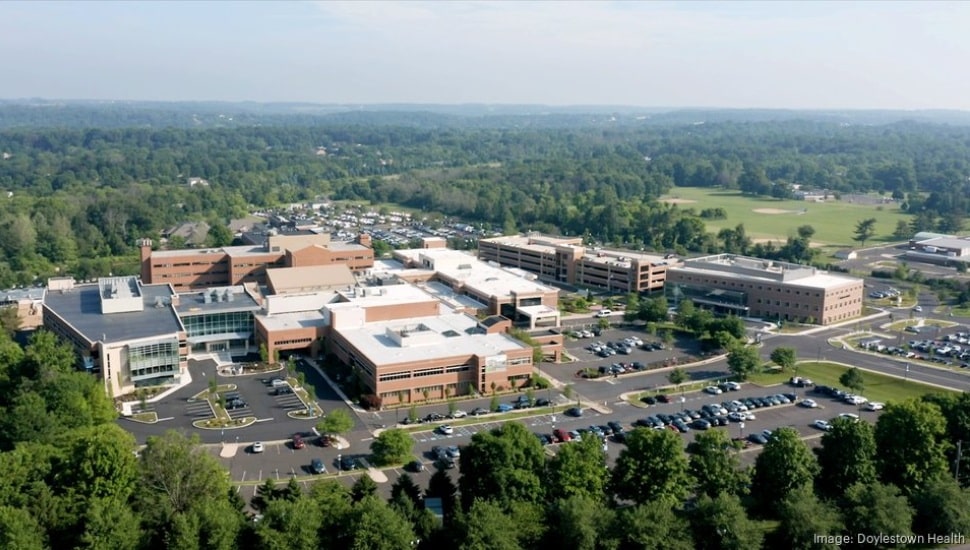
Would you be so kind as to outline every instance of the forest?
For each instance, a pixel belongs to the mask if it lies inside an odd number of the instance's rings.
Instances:
[[[636,428],[626,433],[623,450],[610,468],[600,440],[592,436],[561,446],[552,458],[525,425],[514,421],[475,435],[461,451],[459,470],[437,470],[423,488],[406,473],[395,481],[387,499],[368,475],[359,475],[351,486],[326,476],[305,490],[294,478],[288,481],[264,480],[248,508],[217,459],[192,437],[174,431],[152,438],[141,449],[117,422],[113,404],[95,377],[74,370],[71,349],[43,330],[24,349],[0,332],[0,547],[20,550],[61,549],[409,549],[510,550],[554,547],[587,550],[837,548],[836,537],[847,535],[873,537],[859,548],[911,547],[911,535],[970,535],[970,467],[955,475],[958,442],[970,441],[970,395],[951,393],[888,405],[875,424],[843,418],[835,420],[814,451],[790,427],[776,429],[750,468],[742,465],[740,447],[722,430],[699,431],[685,450],[681,436],[668,430]],[[427,498],[441,498],[443,516],[439,518],[423,506]],[[876,542],[879,534],[900,537],[897,543]]]
[[[674,117],[608,124],[602,115],[557,114],[557,124],[529,124],[530,116],[467,117],[461,120],[491,120],[490,124],[432,124],[457,117],[439,113],[346,113],[301,118],[288,114],[249,113],[249,123],[203,124],[198,128],[159,125],[193,115],[189,107],[135,127],[114,127],[132,118],[86,107],[62,108],[59,116],[37,114],[22,106],[0,105],[8,120],[0,132],[0,188],[6,202],[0,210],[0,286],[32,285],[54,274],[70,274],[81,279],[135,271],[135,239],[154,236],[179,222],[204,220],[217,227],[250,211],[320,198],[358,200],[408,207],[433,218],[453,217],[502,227],[507,233],[529,230],[587,237],[589,241],[678,254],[732,251],[809,263],[816,259],[799,232],[782,250],[750,245],[740,219],[734,229],[711,232],[705,226],[705,213],[656,201],[677,186],[716,187],[764,197],[790,197],[794,185],[827,189],[835,193],[874,193],[897,199],[912,222],[895,232],[900,239],[922,229],[958,234],[970,209],[970,127],[908,121],[883,124],[855,124],[827,119],[683,122]],[[74,127],[71,116],[103,121],[102,127]],[[212,185],[188,187],[189,177],[204,177]],[[210,245],[228,244],[226,232],[216,232]]]

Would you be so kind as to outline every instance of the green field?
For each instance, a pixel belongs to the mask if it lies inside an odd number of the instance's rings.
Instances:
[[[868,371],[862,371],[864,389],[860,394],[872,401],[883,402],[899,401],[920,397],[927,394],[938,393],[957,390],[947,390]],[[839,377],[849,368],[843,365],[825,362],[807,362],[798,364],[798,376],[811,379],[815,384],[839,387],[845,389],[839,381]],[[764,386],[785,383],[793,375],[789,372],[781,372],[773,369],[771,372],[758,373],[749,377],[750,382]]]
[[[784,242],[789,236],[796,235],[797,226],[810,225],[816,230],[811,242],[825,247],[838,248],[858,247],[859,243],[852,240],[856,223],[864,219],[875,218],[875,237],[867,242],[867,246],[897,240],[891,237],[899,220],[909,222],[911,216],[900,211],[895,204],[875,205],[865,205],[832,200],[822,203],[744,196],[739,191],[705,188],[676,187],[660,199],[676,199],[696,202],[677,204],[682,208],[692,208],[699,212],[706,208],[721,207],[727,212],[727,218],[719,220],[705,220],[708,230],[713,232],[743,224],[749,237],[756,241],[770,239]],[[760,213],[755,210],[785,211],[783,213]]]

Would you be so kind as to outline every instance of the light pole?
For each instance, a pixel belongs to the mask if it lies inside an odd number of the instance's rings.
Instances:
[[[908,381],[908,376],[910,369],[910,365],[908,362],[905,366],[905,381]]]
[[[745,423],[743,422],[738,423],[739,429],[739,439],[743,440],[744,438],[743,431],[745,427]]]

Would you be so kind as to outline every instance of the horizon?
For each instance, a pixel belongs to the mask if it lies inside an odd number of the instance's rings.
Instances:
[[[299,103],[319,105],[492,105],[561,108],[589,106],[681,110],[970,110],[970,79],[962,68],[970,54],[970,4],[947,2],[549,2],[319,2],[74,2],[0,2],[0,49],[18,53],[0,58],[0,68],[7,77],[2,94],[9,98],[73,98],[48,101]]]

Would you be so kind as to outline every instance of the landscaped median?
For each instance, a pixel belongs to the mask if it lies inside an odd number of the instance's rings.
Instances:
[[[213,414],[214,418],[194,421],[192,425],[197,428],[202,429],[234,429],[246,427],[255,423],[256,418],[252,416],[234,419],[230,417],[220,401],[220,395],[226,392],[237,390],[236,384],[224,384],[200,392],[188,400],[190,402],[201,400],[207,401]]]
[[[409,425],[400,425],[396,428],[410,433],[433,431],[440,425],[447,424],[454,427],[479,424],[497,421],[503,422],[538,416],[561,413],[576,405],[567,405],[563,406],[539,407],[505,413],[491,412],[483,415],[466,417],[462,419],[447,419],[433,422]]]
[[[955,391],[883,374],[859,368],[862,373],[864,384],[863,391],[858,392],[869,400],[878,402],[901,401],[920,397],[924,395],[949,391]],[[844,387],[839,378],[852,366],[831,362],[806,362],[797,364],[797,376],[811,380],[817,385]],[[761,386],[770,386],[786,383],[792,376],[791,372],[774,371],[755,373],[749,376],[748,381]]]

